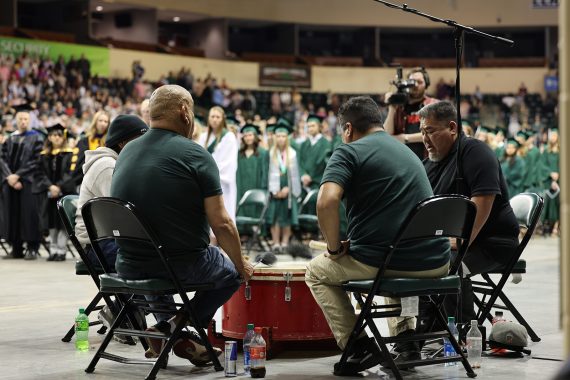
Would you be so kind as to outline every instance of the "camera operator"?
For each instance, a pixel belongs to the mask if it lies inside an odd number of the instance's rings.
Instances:
[[[417,112],[424,106],[437,102],[439,100],[426,96],[426,90],[430,84],[429,75],[423,67],[411,69],[407,76],[408,80],[404,81],[401,78],[401,68],[398,68],[398,79],[391,83],[395,84],[398,89],[396,93],[389,92],[385,94],[385,102],[389,105],[384,128],[387,132],[405,144],[422,160],[425,158],[426,154],[420,131],[420,119]]]

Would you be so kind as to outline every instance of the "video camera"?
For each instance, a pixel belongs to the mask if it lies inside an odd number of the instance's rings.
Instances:
[[[416,81],[412,79],[403,79],[403,69],[400,64],[397,68],[396,80],[391,81],[390,84],[392,84],[398,88],[396,92],[392,94],[388,100],[388,104],[395,105],[403,105],[408,102],[410,89],[416,86]]]

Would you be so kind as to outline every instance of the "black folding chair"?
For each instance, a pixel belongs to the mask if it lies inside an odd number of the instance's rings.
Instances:
[[[6,245],[8,245],[7,241],[1,238],[0,239],[0,248],[7,254],[5,255],[10,255],[10,253],[6,247]]]
[[[521,325],[525,326],[530,337],[533,342],[540,342],[540,338],[504,293],[503,288],[511,274],[522,274],[526,273],[526,261],[520,258],[530,239],[540,218],[544,205],[544,199],[535,193],[522,193],[511,198],[510,203],[519,224],[523,228],[527,229],[513,256],[507,265],[501,269],[487,273],[480,274],[484,281],[472,281],[474,295],[475,293],[474,302],[478,308],[477,317],[479,324],[483,324],[485,319],[492,321],[491,309],[495,308],[509,311]],[[501,276],[498,282],[494,282],[491,278],[490,274],[500,274]],[[496,304],[497,298],[504,304]]]
[[[101,197],[89,200],[81,209],[86,228],[94,250],[99,258],[103,255],[97,243],[103,239],[114,238],[119,241],[132,241],[147,244],[154,249],[164,265],[170,279],[154,278],[142,280],[128,280],[120,277],[115,273],[107,273],[100,276],[100,291],[105,294],[118,294],[127,295],[123,306],[91,362],[85,371],[89,373],[93,372],[100,358],[106,359],[126,364],[154,364],[146,379],[151,380],[155,379],[158,370],[165,367],[169,352],[180,335],[182,329],[189,323],[194,326],[200,336],[217,371],[224,370],[221,365],[203,328],[198,326],[196,314],[186,293],[207,290],[214,287],[213,283],[183,285],[175,274],[168,254],[158,240],[155,233],[141,217],[133,204],[114,198]],[[120,334],[145,338],[157,338],[167,340],[156,361],[131,359],[104,352],[114,334]],[[143,309],[152,312],[172,313],[173,309],[167,309],[170,305],[178,308],[177,312],[182,316],[171,335],[155,332],[147,332],[141,329],[124,329],[119,327],[131,311]],[[163,296],[178,294],[184,303],[168,303],[147,301],[134,296],[157,295]]]
[[[300,235],[298,240],[301,240],[302,235],[307,233],[311,234],[311,239],[317,239],[320,232],[316,210],[316,205],[318,194],[318,189],[313,189],[306,195],[301,203],[299,208],[298,221],[298,226],[297,230]]]
[[[342,286],[343,290],[352,292],[360,305],[361,311],[340,361],[340,369],[345,365],[355,343],[365,327],[369,327],[393,373],[398,380],[402,379],[399,369],[410,367],[461,361],[469,377],[476,376],[456,340],[450,331],[440,309],[444,296],[459,294],[461,284],[460,277],[456,274],[468,244],[460,244],[458,255],[450,270],[449,275],[441,278],[427,279],[399,278],[385,278],[384,273],[397,247],[403,243],[446,237],[456,238],[461,242],[467,242],[470,236],[476,213],[476,205],[467,198],[459,195],[440,195],[422,201],[412,210],[399,230],[389,249],[387,256],[375,279],[369,280],[349,281]],[[382,337],[374,322],[374,318],[399,317],[402,310],[401,303],[386,305],[373,305],[374,296],[399,298],[404,297],[426,296],[431,304],[436,320],[441,326],[445,326],[445,331],[422,333],[416,333],[410,336],[390,337]],[[386,345],[392,343],[425,340],[446,337],[452,344],[457,355],[395,363]],[[366,299],[363,299],[363,294],[367,294]]]
[[[248,236],[246,247],[247,254],[249,254],[254,243],[258,245],[261,250],[264,250],[261,240],[262,231],[265,221],[265,216],[269,203],[269,194],[267,190],[259,189],[250,189],[244,193],[238,204],[236,214],[236,225],[241,236]],[[244,215],[240,215],[240,211],[244,211],[248,211]]]
[[[103,273],[102,267],[96,267],[88,258],[86,253],[75,235],[75,219],[78,195],[68,195],[58,200],[57,207],[58,212],[70,241],[73,245],[80,256],[80,260],[76,261],[75,270],[76,268],[76,275],[90,275],[99,290],[99,275]],[[98,303],[103,299],[107,305],[113,305],[109,296],[105,296],[99,291],[85,309],[85,314],[89,316],[91,312],[101,310],[103,306]],[[75,327],[73,324],[62,340],[64,342],[69,342],[73,336],[75,331]],[[103,335],[106,331],[106,326],[102,326],[97,332]],[[92,321],[89,326],[101,324],[99,321]]]

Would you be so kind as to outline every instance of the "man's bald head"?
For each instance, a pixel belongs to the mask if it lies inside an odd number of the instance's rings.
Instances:
[[[194,103],[191,95],[187,90],[180,86],[176,85],[165,85],[156,89],[152,94],[149,101],[151,128],[154,121],[165,121],[177,123],[181,122],[192,126],[194,117],[193,112]],[[185,121],[185,115],[189,119]]]

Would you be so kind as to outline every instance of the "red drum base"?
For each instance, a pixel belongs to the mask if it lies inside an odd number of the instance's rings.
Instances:
[[[222,324],[222,335],[234,339],[242,339],[247,329],[247,324],[252,323],[257,327],[263,327],[271,342],[335,340],[324,316],[304,280],[305,272],[305,263],[284,263],[274,267],[256,268],[252,279],[246,284],[242,284],[240,288],[223,307]]]

